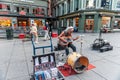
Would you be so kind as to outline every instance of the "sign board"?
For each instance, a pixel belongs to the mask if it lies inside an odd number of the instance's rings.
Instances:
[[[26,12],[22,10],[18,13],[21,15],[26,15]]]

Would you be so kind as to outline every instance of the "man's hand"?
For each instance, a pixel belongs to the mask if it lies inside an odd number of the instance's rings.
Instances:
[[[77,35],[76,40],[80,38],[80,36],[78,36]]]
[[[76,40],[80,38],[80,36],[78,36],[74,39],[72,40]]]

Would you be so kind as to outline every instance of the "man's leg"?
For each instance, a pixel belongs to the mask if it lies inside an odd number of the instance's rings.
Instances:
[[[67,46],[65,49],[66,53],[67,56],[69,53],[69,48]]]
[[[76,48],[73,44],[69,44],[68,47],[72,48],[73,52],[76,52]]]
[[[44,40],[48,39],[47,38],[47,33],[45,29],[45,33]]]

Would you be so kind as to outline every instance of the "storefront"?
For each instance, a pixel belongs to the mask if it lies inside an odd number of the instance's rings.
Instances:
[[[12,18],[10,17],[0,17],[0,28],[6,28],[11,27]]]
[[[85,24],[84,28],[85,32],[93,32],[94,26],[94,15],[86,15]]]
[[[103,27],[107,27],[113,29],[113,18],[114,18],[116,13],[115,12],[107,11],[97,10],[93,11],[89,11],[85,10],[85,11],[73,13],[65,15],[58,17],[60,18],[59,21],[59,23],[61,19],[65,21],[63,22],[67,24],[66,27],[70,26],[77,27],[79,32],[99,32],[100,28]],[[116,18],[115,17],[114,25],[118,27],[119,29],[120,27],[120,19]],[[60,22],[59,26],[60,25],[59,27],[61,27],[62,24]]]

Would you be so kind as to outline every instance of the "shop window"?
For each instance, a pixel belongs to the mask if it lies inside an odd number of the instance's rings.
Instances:
[[[108,17],[102,17],[102,26],[100,27],[110,27],[110,19],[112,18]]]
[[[114,22],[114,27],[112,28],[116,29],[120,29],[120,19],[116,19]]]
[[[79,17],[75,18],[75,27],[78,27],[79,21]]]
[[[118,21],[117,26],[119,30],[120,28],[120,21]]]
[[[45,26],[44,20],[40,19],[36,19],[33,21],[37,24],[38,28],[43,28],[44,24]]]
[[[7,17],[0,17],[0,27],[2,28],[6,28],[11,26],[11,18]]]

